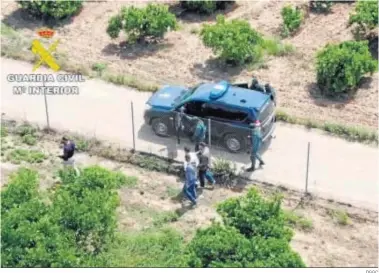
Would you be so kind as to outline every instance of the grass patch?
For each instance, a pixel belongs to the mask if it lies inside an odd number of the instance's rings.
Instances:
[[[153,224],[153,226],[158,227],[160,227],[167,223],[176,222],[179,218],[180,217],[176,211],[167,211],[165,212],[159,213],[158,215],[154,217]]]
[[[6,127],[2,126],[1,125],[0,131],[1,129],[1,138],[7,137],[8,135],[8,129]]]
[[[167,186],[166,191],[166,193],[167,197],[172,198],[177,196],[181,193],[182,189],[170,186]]]
[[[288,43],[284,43],[277,39],[266,39],[265,41],[264,39],[263,45],[262,45],[265,50],[267,54],[275,56],[285,56],[290,54],[294,52],[295,50],[294,46]]]
[[[344,226],[349,225],[351,224],[351,220],[347,213],[345,211],[339,210],[330,210],[329,213],[330,215],[337,224]]]
[[[21,139],[22,143],[32,146],[36,144],[37,142],[37,128],[25,123],[17,127],[16,128],[16,134],[21,137]]]
[[[284,211],[284,214],[285,220],[288,226],[302,230],[306,231],[310,231],[314,229],[313,223],[311,220],[299,215],[292,211]]]
[[[127,176],[124,181],[123,181],[119,184],[122,186],[124,186],[128,188],[133,188],[137,186],[138,182],[138,178],[134,176]],[[121,175],[123,174],[121,173],[120,173]]]
[[[350,126],[341,124],[326,122],[317,122],[310,119],[296,117],[288,114],[281,110],[276,110],[276,117],[279,122],[280,121],[292,124],[297,124],[305,126],[310,129],[313,128],[322,130],[327,132],[333,135],[341,137],[350,141],[354,141],[372,143],[378,144],[378,132],[367,128],[355,126]]]
[[[39,151],[32,150],[16,149],[10,152],[7,156],[7,160],[14,164],[21,164],[22,162],[33,163],[42,163],[47,157],[46,155]]]
[[[92,70],[97,72],[100,77],[105,69],[106,71],[107,65],[105,63],[96,63],[92,65]]]
[[[102,78],[104,80],[112,83],[118,85],[123,85],[128,86],[132,88],[134,88],[140,91],[149,92],[154,92],[158,90],[158,85],[153,84],[138,80],[134,77],[125,75],[118,74],[120,75],[109,74],[105,74]]]
[[[124,234],[120,232],[108,247],[109,251],[102,255],[99,262],[101,266],[114,267],[179,267],[183,266],[184,242],[183,237],[176,231],[172,229],[164,229],[160,230],[151,230],[140,232]]]
[[[71,135],[67,138],[70,139],[73,141],[74,141],[76,148],[77,151],[82,152],[88,152],[93,148],[100,144],[100,141],[97,140],[93,138],[86,138],[79,135]]]
[[[2,22],[1,25],[1,56],[5,56],[3,57],[18,59],[26,61],[34,61],[34,56],[30,50],[31,44],[31,39],[26,37],[19,32],[15,30],[11,27],[7,25]]]

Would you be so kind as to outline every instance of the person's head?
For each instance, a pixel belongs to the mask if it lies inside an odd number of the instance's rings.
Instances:
[[[188,147],[184,147],[184,150],[186,154],[190,153],[190,149]]]
[[[254,77],[253,76],[252,83],[253,84],[255,84],[253,85],[258,84],[258,80]]]
[[[267,89],[271,88],[270,84],[268,83],[266,83],[265,86],[266,90]]]
[[[70,141],[69,140],[68,138],[64,136],[65,137],[62,137],[61,142],[62,144],[66,144]]]
[[[185,109],[185,107],[183,106],[179,108],[180,113],[184,113]]]
[[[191,155],[187,154],[185,156],[185,160],[186,162],[190,162],[191,157],[189,156]]]

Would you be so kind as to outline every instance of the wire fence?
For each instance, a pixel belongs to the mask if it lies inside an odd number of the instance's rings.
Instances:
[[[283,185],[305,193],[320,194],[347,202],[354,201],[367,204],[377,203],[378,190],[376,185],[377,177],[377,160],[375,155],[374,161],[366,160],[363,168],[358,158],[365,158],[364,152],[360,151],[352,146],[348,149],[343,149],[337,140],[318,134],[312,134],[304,130],[298,130],[285,126],[278,126],[274,131],[274,137],[267,139],[261,149],[261,153],[266,164],[252,173],[246,172],[250,164],[248,129],[244,126],[237,126],[230,132],[229,136],[240,136],[237,131],[245,130],[245,137],[241,137],[239,143],[233,142],[233,137],[226,137],[225,133],[227,129],[224,123],[209,119],[204,121],[207,132],[205,141],[209,145],[213,162],[219,158],[232,162],[240,173],[245,177],[278,185]],[[144,102],[134,101],[129,104],[121,103],[114,103],[105,110],[91,106],[87,108],[72,107],[65,114],[58,104],[50,105],[49,97],[49,107],[40,107],[38,113],[23,113],[24,119],[32,123],[36,122],[43,126],[76,132],[80,134],[118,144],[120,147],[182,161],[184,160],[184,146],[188,147],[193,151],[196,143],[190,140],[194,129],[193,124],[182,133],[179,144],[174,129],[174,120],[169,112],[162,111],[163,119],[163,125],[151,120],[145,116],[145,107]],[[233,149],[233,145],[240,149],[235,153],[229,151],[226,146]],[[165,131],[170,136],[158,136],[157,134],[164,135]]]

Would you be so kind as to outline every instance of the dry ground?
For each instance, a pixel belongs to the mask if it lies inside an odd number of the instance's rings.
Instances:
[[[144,5],[145,3],[137,2],[103,1],[99,3],[86,3],[81,13],[73,19],[57,28],[57,34],[61,39],[60,51],[66,53],[71,62],[90,67],[95,63],[107,63],[109,71],[113,73],[133,75],[139,79],[146,79],[160,83],[170,83],[193,84],[202,81],[225,79],[240,81],[247,81],[253,74],[264,82],[269,82],[278,89],[279,105],[291,114],[323,121],[331,121],[354,125],[364,125],[377,129],[378,119],[378,104],[377,75],[367,80],[358,91],[356,97],[350,101],[338,102],[328,100],[319,96],[315,82],[314,59],[316,51],[330,42],[339,42],[352,39],[351,31],[346,27],[349,15],[354,5],[347,3],[334,5],[331,14],[325,15],[310,14],[299,32],[293,37],[285,40],[295,46],[296,52],[290,56],[270,58],[266,63],[266,67],[251,71],[225,67],[216,61],[210,49],[204,47],[195,31],[200,29],[201,23],[215,20],[215,16],[203,17],[188,14],[180,19],[181,27],[179,31],[168,33],[160,45],[127,46],[124,36],[112,41],[106,34],[107,20],[119,11],[120,7],[133,4]],[[242,18],[248,20],[252,26],[269,37],[278,37],[280,33],[281,16],[280,9],[289,1],[242,1],[232,10],[227,10],[226,14],[227,18]],[[2,17],[3,21],[28,35],[33,35],[42,24],[27,18],[24,14],[17,9],[17,4],[10,2],[2,2]]]
[[[148,172],[134,166],[112,161],[82,153],[75,155],[77,166],[85,166],[97,164],[110,169],[119,170],[130,176],[134,176],[138,178],[137,186],[131,189],[120,189],[121,205],[118,210],[119,216],[119,229],[126,232],[131,231],[138,231],[159,224],[171,225],[181,232],[188,240],[197,228],[208,225],[219,217],[215,210],[215,204],[228,198],[242,194],[246,191],[234,192],[227,189],[217,187],[213,190],[204,190],[200,195],[198,208],[191,210],[186,209],[181,199],[177,197],[181,190],[182,185],[176,177],[155,172]],[[284,207],[294,209],[297,214],[305,216],[314,227],[312,231],[305,231],[300,228],[296,229],[292,244],[295,250],[299,252],[308,266],[317,267],[361,267],[378,266],[377,260],[378,252],[377,213],[370,212],[351,207],[344,207],[329,204],[320,200],[315,200],[298,207],[299,200],[297,196],[287,192],[285,196]],[[43,163],[35,165],[26,164],[39,170],[42,191],[51,187],[57,182],[56,172],[62,165],[55,156],[60,152],[55,142],[46,139],[40,141],[33,148],[44,152],[48,157]],[[7,177],[20,166],[4,161],[5,156],[16,147],[26,149],[32,148],[21,143],[18,137],[8,136],[2,139],[2,152],[1,175],[1,184],[6,183]],[[178,219],[170,224],[161,219],[170,213],[178,214]],[[345,211],[351,216],[337,217],[332,217],[330,213]]]

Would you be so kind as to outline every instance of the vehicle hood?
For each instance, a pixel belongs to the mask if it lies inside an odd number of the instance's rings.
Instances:
[[[151,105],[153,107],[165,109],[172,109],[175,104],[178,103],[176,100],[187,91],[187,88],[182,86],[164,86],[159,90],[152,95],[147,102],[147,104]]]

